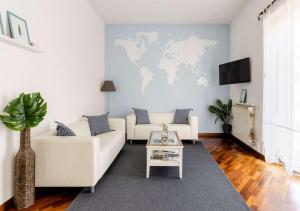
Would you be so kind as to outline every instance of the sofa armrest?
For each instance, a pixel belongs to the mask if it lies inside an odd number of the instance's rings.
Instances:
[[[130,114],[126,117],[127,129],[127,139],[134,139],[134,128],[136,124],[136,117],[134,113],[131,114]]]
[[[109,118],[109,124],[112,130],[120,131],[124,131],[125,134],[125,119],[121,118]]]
[[[71,136],[67,137],[49,136],[32,137],[32,147],[36,156],[36,187],[47,187],[60,186],[64,187],[75,186],[94,186],[98,180],[98,171],[99,137],[89,137]]]
[[[198,140],[198,117],[194,115],[189,115],[189,124],[191,128],[191,135],[193,140]]]

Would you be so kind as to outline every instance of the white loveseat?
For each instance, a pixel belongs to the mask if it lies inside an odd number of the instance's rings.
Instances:
[[[36,187],[90,187],[90,191],[94,192],[94,186],[103,175],[125,144],[125,119],[109,118],[109,125],[113,131],[105,133],[95,136],[91,136],[90,128],[86,119],[82,119],[81,121],[68,125],[74,132],[77,136],[56,136],[54,130],[48,132],[44,134],[32,138],[32,147],[36,155]]]
[[[149,113],[150,124],[142,124],[136,125],[136,117],[134,113],[130,113],[126,118],[127,126],[127,139],[131,141],[132,140],[148,140],[151,131],[162,131],[161,124],[164,123],[168,125],[168,131],[177,131],[178,134],[181,140],[191,140],[195,143],[198,139],[198,117],[191,113],[188,119],[190,124],[172,124],[174,117],[175,113]]]

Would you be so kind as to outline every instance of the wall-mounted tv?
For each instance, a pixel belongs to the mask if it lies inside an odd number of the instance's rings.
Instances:
[[[221,85],[232,84],[241,83],[245,83],[250,82],[250,58],[246,58],[223,64],[219,65],[219,84]]]

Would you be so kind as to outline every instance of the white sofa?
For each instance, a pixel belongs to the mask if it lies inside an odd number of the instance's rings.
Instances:
[[[113,131],[95,136],[91,136],[90,130],[87,119],[82,119],[81,121],[68,125],[74,132],[77,136],[56,136],[54,130],[32,138],[32,147],[36,155],[36,187],[89,187],[92,193],[94,190],[94,186],[103,175],[116,157],[125,144],[125,119],[109,118],[109,125]]]
[[[127,140],[147,140],[149,137],[151,131],[162,131],[161,124],[164,123],[168,125],[168,131],[177,131],[178,134],[181,140],[191,140],[195,143],[198,139],[198,117],[190,113],[188,120],[189,120],[189,124],[172,124],[174,117],[175,113],[149,113],[150,124],[142,124],[136,125],[136,117],[134,113],[130,113],[126,118],[127,126]]]

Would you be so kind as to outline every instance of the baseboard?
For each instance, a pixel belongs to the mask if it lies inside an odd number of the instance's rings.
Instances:
[[[0,211],[5,211],[9,208],[13,207],[14,202],[13,197],[11,198],[5,202],[1,205],[0,206]]]
[[[253,156],[264,161],[265,161],[265,159],[264,155],[263,155],[252,148],[234,136],[232,134],[231,137],[232,141],[233,141],[238,145],[243,148],[247,151],[251,153],[252,155],[253,153]]]
[[[198,136],[200,138],[222,138],[226,136],[222,133],[199,133]]]

